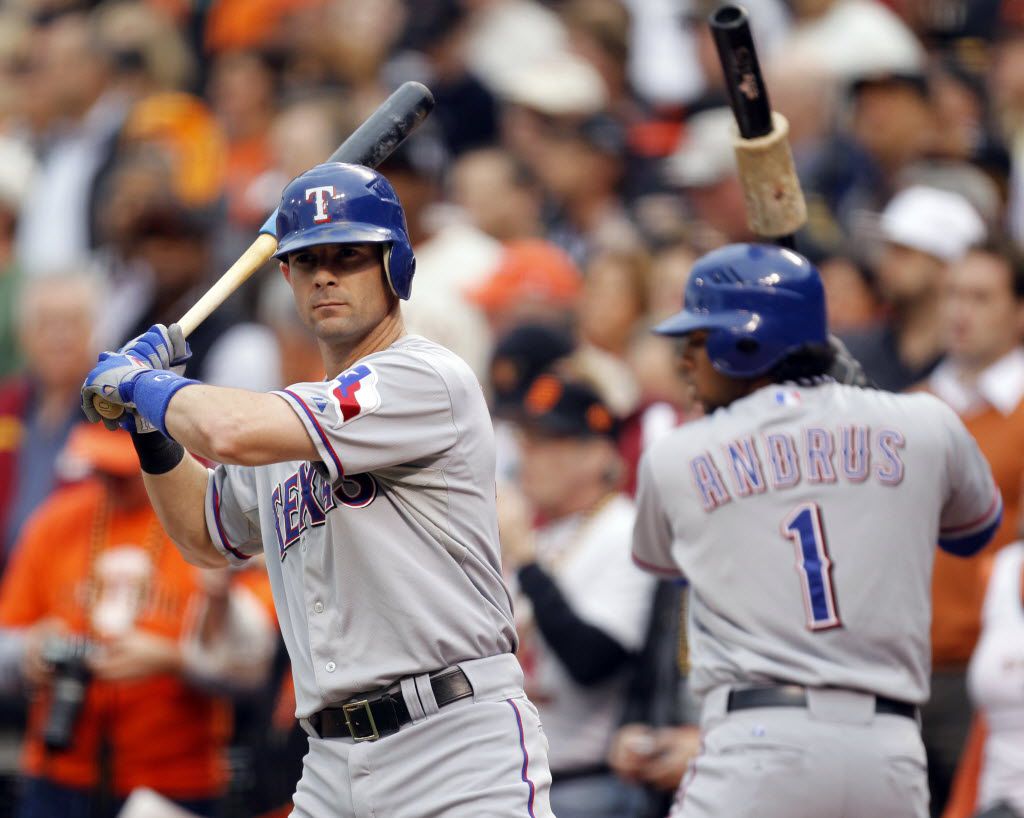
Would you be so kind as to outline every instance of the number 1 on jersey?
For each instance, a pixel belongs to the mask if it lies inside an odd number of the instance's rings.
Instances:
[[[816,502],[798,505],[782,522],[782,534],[794,543],[797,553],[797,570],[801,580],[808,620],[808,629],[821,630],[841,626],[831,578],[831,561],[828,553],[820,509]]]

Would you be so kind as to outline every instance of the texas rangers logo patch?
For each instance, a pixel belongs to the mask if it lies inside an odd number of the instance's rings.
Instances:
[[[332,401],[338,410],[339,426],[359,416],[369,414],[377,410],[381,404],[381,398],[376,386],[378,378],[373,368],[365,364],[361,364],[337,376],[335,385],[330,394]]]

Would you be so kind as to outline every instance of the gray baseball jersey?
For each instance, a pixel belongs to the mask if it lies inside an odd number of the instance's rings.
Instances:
[[[509,594],[501,576],[495,502],[493,430],[479,383],[466,363],[444,348],[418,336],[406,336],[385,350],[371,354],[331,381],[297,384],[279,392],[303,422],[323,462],[287,462],[258,467],[221,466],[211,472],[207,495],[207,522],[214,543],[235,563],[264,550],[280,624],[294,671],[298,717],[405,677],[516,649]]]
[[[1001,517],[1001,500],[987,465],[971,436],[951,409],[929,394],[897,395],[827,382],[812,386],[770,385],[664,437],[641,460],[633,558],[643,567],[670,575],[684,575],[691,582],[690,631],[693,688],[698,694],[727,683],[778,682],[850,688],[919,704],[928,696],[931,565],[937,541],[953,552],[969,553],[987,541]]]

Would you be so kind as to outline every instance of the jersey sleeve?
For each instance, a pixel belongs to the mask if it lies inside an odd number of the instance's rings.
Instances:
[[[650,454],[646,454],[641,458],[638,469],[637,511],[633,534],[632,558],[635,564],[646,571],[668,578],[679,578],[683,576],[671,555],[673,537],[670,522],[660,498],[660,492],[655,477]]]
[[[354,475],[402,464],[410,464],[438,457],[453,445],[458,436],[449,386],[442,374],[424,360],[406,355],[392,355],[359,364],[329,381],[296,384],[275,393],[287,400],[305,426],[327,469],[332,483],[347,474]]]
[[[1002,519],[1002,498],[992,476],[989,465],[979,449],[975,440],[952,410],[944,407],[950,442],[947,452],[946,470],[949,477],[949,490],[941,511],[939,545],[946,551],[956,555],[968,556],[977,552],[991,540]]]
[[[206,519],[209,532],[214,545],[232,564],[242,564],[263,550],[255,479],[255,470],[249,467],[221,465],[210,471],[206,499]]]

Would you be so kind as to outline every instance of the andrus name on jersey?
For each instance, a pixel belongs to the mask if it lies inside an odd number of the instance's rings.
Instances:
[[[897,429],[883,428],[876,431],[867,426],[849,425],[832,430],[820,427],[802,428],[798,433],[780,432],[769,433],[757,438],[750,436],[735,439],[723,446],[721,455],[706,451],[690,460],[689,467],[705,511],[710,512],[737,497],[741,498],[773,490],[784,490],[804,482],[817,484],[836,483],[840,477],[847,483],[861,483],[871,478],[886,486],[896,486],[902,481],[904,472],[900,451],[905,445],[905,436]]]
[[[314,465],[308,462],[302,464],[298,471],[276,486],[271,496],[275,518],[275,528],[281,560],[285,558],[288,548],[300,539],[301,533],[308,528],[326,525],[327,515],[340,505],[352,508],[365,508],[377,497],[377,482],[369,473],[342,477],[333,487]]]

